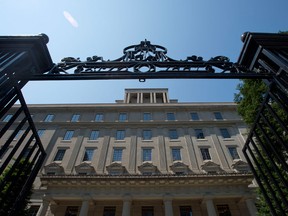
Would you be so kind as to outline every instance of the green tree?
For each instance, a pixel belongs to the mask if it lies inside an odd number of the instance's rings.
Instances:
[[[272,148],[276,149],[277,153],[283,156],[284,161],[287,161],[287,153],[280,144],[276,136],[269,128],[265,122],[260,122],[264,129],[254,128],[255,131],[258,135],[258,144],[256,141],[256,145],[260,153],[256,157],[257,162],[261,170],[256,168],[256,171],[261,180],[268,176],[268,184],[264,184],[264,188],[268,191],[269,187],[272,187],[276,194],[268,194],[268,196],[271,200],[277,214],[281,215],[274,203],[277,202],[285,208],[281,202],[280,194],[275,192],[277,191],[275,184],[270,179],[274,178],[278,185],[278,189],[281,189],[286,197],[288,197],[288,190],[283,183],[283,177],[281,180],[275,169],[275,164],[284,178],[284,182],[288,182],[288,176],[287,171],[285,171],[273,152]],[[242,116],[244,121],[246,122],[250,129],[255,121],[260,108],[268,88],[266,84],[261,80],[252,79],[242,80],[237,87],[238,93],[235,95],[234,100],[238,105],[238,113]],[[264,109],[261,112],[268,118],[271,125],[280,135],[282,140],[287,143],[288,141],[287,135],[282,131],[281,127],[270,112]],[[265,200],[264,195],[259,189],[258,191],[258,202],[257,204],[259,215],[270,215],[270,210],[268,205]],[[269,105],[282,120],[284,122],[288,123],[288,116],[279,105],[271,100],[269,101]],[[272,141],[268,144],[263,131],[267,134]],[[262,146],[259,145],[259,140],[262,144]],[[269,155],[264,152],[272,153]]]
[[[30,163],[25,162],[25,160],[21,160],[12,174],[11,177],[8,182],[5,182],[5,184],[3,188],[0,192],[0,215],[10,215],[11,211],[20,191],[21,191],[23,186],[28,178],[31,171]],[[24,199],[21,203],[18,204],[19,210],[19,211],[13,213],[13,215],[25,216],[28,215],[28,211],[27,207],[32,193],[32,188],[29,188],[29,190]],[[0,177],[0,185],[4,180],[6,175],[7,176],[8,175],[10,171],[12,166],[10,166],[6,168],[6,169]]]

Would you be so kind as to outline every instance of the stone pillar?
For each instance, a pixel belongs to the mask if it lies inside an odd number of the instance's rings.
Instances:
[[[207,199],[203,201],[205,202],[208,214],[208,216],[217,216],[216,210],[214,206],[213,200],[211,199]]]
[[[172,201],[172,196],[168,195],[165,195],[163,199],[165,212],[165,216],[173,216],[173,212]]]
[[[127,196],[124,196],[123,201],[122,216],[130,216],[131,208],[131,197],[129,195],[125,195]]]
[[[47,212],[50,202],[50,200],[45,194],[43,197],[43,201],[38,211],[36,216],[45,216]]]
[[[253,216],[257,215],[257,209],[256,207],[253,199],[246,199],[245,201],[248,209],[251,216]]]
[[[88,215],[89,207],[89,199],[87,198],[82,201],[82,205],[80,211],[79,216],[87,216]]]

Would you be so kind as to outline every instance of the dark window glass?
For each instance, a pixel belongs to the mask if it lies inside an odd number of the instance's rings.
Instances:
[[[223,138],[231,138],[231,137],[227,129],[225,128],[221,129],[220,130],[221,134]]]
[[[205,137],[202,129],[195,129],[195,131],[197,139],[204,139]]]
[[[228,147],[228,150],[233,160],[237,159],[241,159],[240,158],[237,151],[236,147]]]
[[[125,131],[123,130],[117,130],[116,135],[116,140],[124,140],[125,136]]]
[[[231,213],[228,205],[216,205],[216,206],[218,213],[219,216],[231,216]]]
[[[78,215],[79,207],[75,206],[68,206],[65,213],[65,216],[77,216]]]
[[[23,130],[19,130],[17,134],[15,135],[14,139],[18,139],[23,132]]]
[[[120,113],[119,115],[119,119],[117,119],[121,122],[128,120],[127,119],[127,114],[125,113]]]
[[[152,136],[152,131],[150,130],[143,130],[143,140],[151,140]]]
[[[94,151],[94,149],[85,149],[83,161],[91,161],[93,157]]]
[[[116,207],[104,207],[103,216],[115,216],[116,211]]]
[[[198,113],[194,113],[196,112],[192,113],[191,114],[191,119],[194,120],[199,120],[199,118]]]
[[[122,153],[123,149],[119,148],[115,148],[113,154],[113,162],[116,161],[120,161],[121,163],[122,159]]]
[[[104,117],[102,113],[97,113],[95,117],[95,121],[99,122],[97,121],[103,121],[103,117]]]
[[[167,120],[175,120],[175,114],[173,113],[167,113]]]
[[[209,149],[207,148],[202,148],[200,149],[203,160],[211,160],[211,155],[210,157]]]
[[[152,120],[152,116],[151,113],[144,113],[143,115],[143,119],[144,121],[148,121]]]
[[[192,216],[192,208],[189,206],[181,206],[179,207],[180,211],[180,216]]]
[[[53,114],[49,114],[45,117],[44,122],[52,122],[54,118],[54,115]]]
[[[143,161],[152,161],[152,149],[150,148],[144,148],[143,151]]]
[[[65,154],[65,151],[67,150],[63,149],[59,149],[56,154],[54,160],[55,161],[62,161]]]
[[[74,130],[70,130],[66,131],[66,132],[64,136],[63,140],[71,140],[72,136],[73,138]]]
[[[12,117],[13,115],[11,114],[7,114],[3,119],[2,121],[4,122],[8,122]]]
[[[44,134],[45,133],[45,129],[39,129],[37,132],[39,137],[41,138]]]
[[[89,140],[97,140],[99,137],[99,130],[92,130],[90,134]]]
[[[74,114],[71,119],[71,122],[77,122],[79,120],[80,116],[79,114]]]
[[[146,207],[142,207],[142,216],[154,216],[154,210],[153,206],[144,206]]]
[[[172,157],[173,161],[177,161],[181,160],[181,155],[180,148],[172,148]]]
[[[36,216],[38,211],[40,207],[41,206],[31,206],[28,210],[28,216]]]
[[[172,139],[178,139],[178,134],[176,129],[172,129],[170,130],[169,131],[169,138]]]
[[[214,112],[215,119],[218,120],[223,120],[222,114],[219,112]]]

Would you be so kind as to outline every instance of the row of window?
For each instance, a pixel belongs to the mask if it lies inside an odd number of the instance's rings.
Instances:
[[[143,140],[151,140],[152,138],[152,130],[147,129],[146,131],[146,129],[142,131],[142,136]],[[168,134],[169,138],[172,139],[177,139],[179,138],[178,134],[177,129],[169,129]],[[100,131],[98,130],[92,130],[90,133],[89,140],[96,140],[98,139],[100,135]],[[116,133],[116,140],[124,140],[126,136],[125,134],[125,130],[117,130]],[[227,128],[219,128],[222,137],[225,138],[231,138],[231,136]],[[197,139],[205,139],[205,137],[204,133],[202,129],[194,129],[195,133]],[[74,134],[74,130],[67,130],[63,138],[63,140],[71,140]],[[45,132],[45,129],[39,129],[38,132],[39,137],[43,136]],[[20,130],[13,139],[16,139],[21,135],[24,130]]]
[[[127,113],[119,113],[118,120],[120,122],[124,122],[128,120],[128,116]],[[176,119],[175,113],[171,112],[170,113],[166,113],[166,119],[170,121],[175,121]],[[94,120],[97,122],[100,122],[104,120],[104,114],[102,113],[97,113]],[[46,122],[51,122],[54,120],[55,116],[54,114],[48,114],[44,119],[43,121]],[[152,119],[152,114],[150,113],[143,113],[143,120],[146,121],[151,121]],[[198,113],[194,112],[193,112],[191,113],[190,114],[190,118],[195,121],[200,120]],[[70,120],[72,122],[78,122],[80,119],[80,114],[73,114]],[[222,114],[219,112],[214,112],[214,118],[217,120],[223,120]],[[9,114],[5,116],[2,121],[4,122],[8,122],[12,117],[13,115],[11,114]]]
[[[142,149],[142,161],[144,162],[148,161],[152,161],[152,148],[146,147]],[[181,148],[179,147],[174,147],[172,148],[171,149],[171,156],[173,161],[181,161],[182,159],[181,152]],[[113,151],[112,161],[115,162],[121,162],[122,160],[123,148],[114,148]],[[86,148],[84,151],[84,155],[82,161],[92,161],[95,149],[93,148]],[[233,160],[238,159],[240,159],[239,155],[237,151],[237,148],[233,146],[228,146],[227,149],[230,155]],[[201,155],[203,160],[211,160],[210,151],[209,153],[209,148],[205,147],[201,147],[200,150]],[[54,161],[62,161],[64,157],[66,150],[67,149],[58,149],[58,150],[54,158]]]

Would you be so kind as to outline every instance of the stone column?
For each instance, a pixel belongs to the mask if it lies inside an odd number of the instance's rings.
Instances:
[[[50,202],[50,200],[48,196],[45,195],[44,194],[42,203],[38,211],[36,216],[45,216],[47,212]]]
[[[164,196],[163,203],[164,201],[165,215],[166,216],[173,216],[173,212],[172,201],[172,197],[170,196]]]
[[[131,208],[131,197],[129,195],[125,195],[127,196],[124,196],[123,201],[122,216],[130,216]]]
[[[213,200],[211,199],[207,199],[203,201],[205,202],[208,214],[208,216],[217,216],[216,210],[214,206]]]
[[[89,200],[90,199],[86,198],[82,201],[82,206],[81,207],[79,216],[87,216],[88,215],[89,207]]]
[[[248,209],[251,216],[253,216],[257,215],[257,209],[256,207],[253,199],[246,199],[245,201]]]

